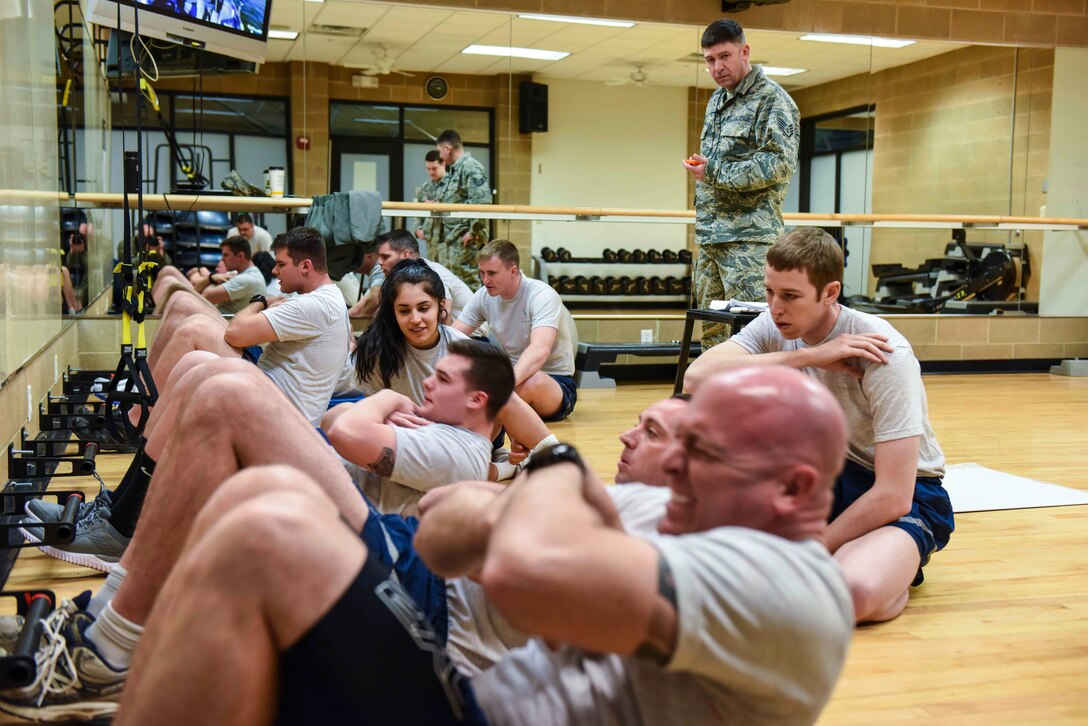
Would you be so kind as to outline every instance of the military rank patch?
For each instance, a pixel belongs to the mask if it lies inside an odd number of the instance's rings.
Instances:
[[[783,135],[787,138],[792,138],[796,131],[795,125],[784,118],[777,118],[777,123]]]

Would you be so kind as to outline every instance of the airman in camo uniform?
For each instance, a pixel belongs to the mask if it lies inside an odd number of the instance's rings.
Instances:
[[[446,167],[437,150],[431,150],[426,154],[425,163],[429,179],[416,190],[415,201],[422,203],[443,201]],[[441,241],[442,219],[438,217],[419,218],[415,231],[416,239],[426,242],[426,257],[447,266],[449,255]]]
[[[446,165],[447,173],[444,182],[442,202],[455,204],[492,204],[491,190],[483,165],[464,150],[460,136],[455,130],[446,130],[441,133],[436,141],[438,151]],[[478,250],[489,240],[488,220],[472,219],[443,218],[441,222],[443,242],[449,255],[449,262],[445,264],[474,291],[480,287],[477,259]]]
[[[715,299],[757,301],[765,299],[763,280],[766,251],[785,231],[780,210],[797,163],[800,118],[797,106],[782,87],[765,76],[761,66],[751,66],[742,27],[733,20],[722,19],[707,26],[701,41],[708,68],[719,88],[712,95],[707,106],[699,153],[683,163],[696,179],[696,239],[699,249],[693,274],[698,307],[706,309]],[[704,350],[727,339],[729,330],[725,324],[705,324],[701,341]]]

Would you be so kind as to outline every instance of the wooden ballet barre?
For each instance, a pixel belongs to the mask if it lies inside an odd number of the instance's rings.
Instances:
[[[483,218],[492,219],[536,219],[546,221],[602,221],[625,222],[652,221],[692,224],[696,218],[694,210],[634,209],[591,207],[455,204],[384,201],[382,205],[382,216]],[[1039,229],[1067,230],[1088,229],[1088,219],[990,215],[787,213],[782,216],[788,225],[806,224],[816,226],[870,226],[875,227]],[[305,210],[313,204],[311,197],[229,197],[218,195],[183,194],[144,194],[143,209],[150,211],[166,210],[187,211],[196,209],[235,212],[281,212]],[[122,194],[82,192],[73,196],[75,203],[83,206],[117,208],[122,206]],[[130,193],[129,204],[135,206],[138,197]]]

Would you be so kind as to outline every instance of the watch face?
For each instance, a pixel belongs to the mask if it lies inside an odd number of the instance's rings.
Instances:
[[[448,83],[443,77],[437,76],[433,76],[426,81],[425,88],[427,95],[431,98],[437,100],[443,99],[448,94]]]

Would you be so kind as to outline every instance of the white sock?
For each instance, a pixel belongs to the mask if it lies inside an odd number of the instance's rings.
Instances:
[[[101,614],[85,632],[85,636],[95,647],[102,658],[114,669],[124,671],[130,667],[135,649],[145,628],[122,617],[113,607],[111,603],[107,603]]]
[[[537,453],[543,449],[559,444],[560,442],[554,434],[550,434],[543,439],[534,447],[530,453],[530,455]]]
[[[118,564],[114,568],[107,577],[102,588],[93,596],[87,608],[87,612],[93,617],[98,618],[101,612],[117,593],[127,573],[125,569]]]

